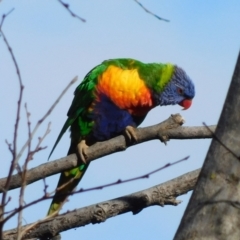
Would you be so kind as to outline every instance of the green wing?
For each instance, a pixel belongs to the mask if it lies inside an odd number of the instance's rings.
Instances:
[[[62,129],[59,134],[57,139],[49,155],[49,156],[48,160],[51,156],[57,145],[68,128],[73,125],[74,121],[79,117],[83,116],[84,118],[84,113],[86,113],[88,108],[91,104],[94,99],[94,91],[96,87],[98,79],[99,74],[103,73],[105,70],[107,66],[105,64],[101,64],[92,69],[85,77],[82,82],[76,89],[74,93],[74,98],[70,107],[67,114],[68,117]],[[89,123],[85,117],[85,122],[80,120],[81,121],[77,121],[83,126],[81,127],[79,126],[78,133],[78,137],[79,139],[82,135],[86,135],[87,130],[83,128],[89,127]]]

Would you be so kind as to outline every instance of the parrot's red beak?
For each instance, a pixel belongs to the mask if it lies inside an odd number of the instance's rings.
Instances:
[[[187,110],[189,107],[190,109],[190,107],[192,103],[192,99],[185,99],[178,104],[184,108],[181,110]]]

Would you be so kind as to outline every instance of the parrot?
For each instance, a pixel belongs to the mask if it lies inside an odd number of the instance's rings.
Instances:
[[[178,104],[185,110],[189,108],[195,95],[195,87],[193,82],[183,69],[171,63],[145,63],[129,58],[114,59],[106,60],[89,71],[82,81],[75,90],[73,100],[67,114],[67,119],[50,153],[49,159],[64,133],[70,128],[70,145],[68,155],[75,153],[82,159],[81,164],[73,169],[62,172],[58,183],[57,188],[47,215],[58,213],[66,201],[68,196],[73,192],[85,173],[90,164],[86,162],[86,152],[88,147],[97,142],[107,140],[125,133],[126,139],[133,141],[137,141],[135,130],[143,121],[150,110],[157,106],[173,105]]]

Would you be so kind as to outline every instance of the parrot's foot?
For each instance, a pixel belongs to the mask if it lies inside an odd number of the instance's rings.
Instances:
[[[124,131],[128,139],[131,141],[137,142],[138,141],[136,133],[136,128],[135,128],[131,126],[127,126],[125,129],[125,131]]]
[[[85,140],[81,140],[79,144],[77,146],[78,153],[80,157],[84,164],[85,163],[86,165],[86,151],[88,147],[88,145],[87,145]]]

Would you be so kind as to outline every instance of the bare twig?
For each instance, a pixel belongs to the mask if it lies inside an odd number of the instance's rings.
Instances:
[[[30,147],[31,145],[31,141],[28,145],[28,153],[24,163],[22,173],[21,175],[22,179],[22,183],[20,191],[19,202],[19,206],[21,209],[24,204],[24,194],[26,186],[26,178],[27,168],[29,161],[33,159],[33,155],[41,150],[45,149],[45,147],[40,147],[41,144],[47,135],[50,131],[50,123],[49,123],[46,131],[43,137],[39,138],[39,140],[34,150],[32,152]],[[21,240],[23,234],[21,229],[22,223],[22,210],[20,210],[18,214],[18,219],[17,236],[17,240]],[[30,122],[29,118],[30,114],[27,110],[27,106],[25,105],[27,117],[29,133],[28,133],[30,138],[31,135]]]
[[[24,86],[23,85],[21,75],[17,61],[10,45],[2,29],[3,24],[5,19],[13,10],[13,9],[8,12],[8,13],[3,15],[2,18],[0,26],[0,32],[6,45],[13,62],[16,70],[20,87],[19,96],[17,106],[17,111],[15,125],[14,129],[13,142],[12,147],[8,144],[10,152],[12,153],[12,160],[8,175],[8,176],[5,187],[4,186],[5,191],[3,193],[2,197],[0,213],[4,214],[4,209],[6,201],[7,195],[8,185],[10,181],[13,172],[15,168],[16,163],[17,145],[18,125],[19,127],[20,114],[22,98]],[[3,226],[1,222],[0,227],[0,236],[2,233],[2,228]]]
[[[43,178],[44,190],[43,188],[44,194],[46,197],[48,195],[47,191],[48,185],[46,184],[46,180],[47,179]]]
[[[27,107],[27,103],[25,103],[25,108],[27,121],[28,133],[28,139],[31,138],[31,127],[30,116],[30,112],[29,112]],[[29,156],[31,149],[31,141],[29,141],[28,144],[27,156]]]
[[[73,192],[74,193],[69,195],[72,195],[76,193],[87,192],[87,191],[100,190],[104,188],[116,185],[121,184],[138,180],[148,178],[152,175],[162,170],[179,163],[189,159],[189,156],[186,157],[180,160],[176,161],[172,163],[168,163],[162,167],[161,167],[143,175],[128,179],[124,180],[122,180],[120,179],[114,182],[107,184],[99,186],[86,189],[84,189],[82,188],[77,191]]]
[[[13,143],[11,144],[6,140],[8,148],[12,155],[12,160],[7,178],[5,184],[2,188],[2,198],[0,206],[0,214],[1,218],[0,225],[0,238],[2,238],[2,234],[3,224],[6,222],[4,218],[7,194],[12,175],[15,168],[17,167],[18,173],[22,180],[20,193],[19,200],[19,208],[21,209],[24,203],[24,192],[26,184],[26,179],[27,167],[28,163],[32,158],[35,153],[46,148],[44,147],[39,147],[45,137],[49,132],[50,123],[46,132],[42,138],[40,138],[35,150],[31,151],[31,143],[32,139],[38,128],[41,124],[51,113],[54,108],[71,85],[77,81],[77,77],[74,78],[63,91],[54,103],[42,118],[38,122],[32,132],[31,131],[29,117],[29,113],[25,104],[25,107],[27,116],[28,132],[28,139],[25,144],[19,152],[17,150],[17,140],[21,109],[23,92],[24,87],[22,81],[20,70],[15,56],[9,43],[2,29],[3,24],[5,19],[12,11],[12,10],[8,13],[3,15],[0,25],[0,33],[6,45],[11,57],[15,67],[17,74],[20,86],[18,103],[17,104],[17,111],[15,125],[14,130]],[[21,239],[22,212],[23,211],[19,211],[18,220],[18,230],[17,239]],[[26,148],[28,148],[27,157],[24,163],[23,170],[21,168],[18,163],[19,160]]]
[[[60,100],[70,87],[77,81],[77,77],[75,77],[66,87],[62,92],[57,99],[49,109],[46,113],[37,123],[32,132],[30,137],[23,146],[21,150],[19,152],[16,157],[16,161],[18,161],[27,147],[29,143],[29,141],[32,141],[32,139],[36,132],[39,127],[44,120],[49,116]]]
[[[229,152],[235,157],[236,157],[236,159],[240,160],[240,156],[239,156],[235,153],[219,139],[215,133],[213,132],[212,131],[209,127],[204,121],[203,124],[208,130],[212,135],[215,140],[221,145]]]
[[[152,15],[158,19],[166,22],[170,22],[170,20],[162,18],[163,17],[160,17],[147,9],[147,8],[142,5],[144,4],[141,4],[138,0],[134,0],[138,5],[148,13]]]
[[[2,25],[6,16],[7,16],[14,10],[12,9],[8,14],[4,14],[2,17],[0,32],[6,45],[11,56],[16,70],[19,82],[20,88],[17,111],[16,119],[15,124],[13,140],[13,149],[12,153],[13,155],[13,160],[15,160],[17,152],[17,136],[18,128],[20,117],[21,104],[22,100],[23,91],[24,87],[22,81],[20,70],[17,62],[11,47],[2,29]],[[14,163],[13,166],[14,168]]]
[[[69,194],[69,195],[73,195],[77,193],[87,192],[90,191],[97,190],[101,190],[104,188],[110,187],[116,185],[121,184],[138,180],[148,178],[153,174],[158,172],[164,169],[189,159],[189,156],[186,157],[180,160],[176,161],[172,163],[168,163],[162,167],[161,167],[143,175],[132,178],[131,178],[124,180],[118,179],[118,180],[111,183],[106,184],[85,189],[82,188]],[[48,194],[51,195],[59,191],[63,188],[65,187],[73,181],[75,179],[71,179],[71,180],[59,187],[54,191]],[[64,196],[66,195],[65,193]],[[58,195],[61,196],[63,195]]]
[[[13,154],[12,144],[8,142],[7,138],[5,141],[6,145],[7,144],[9,151]]]
[[[38,122],[32,132],[28,135],[28,139],[19,152],[17,154],[17,136],[20,117],[21,104],[22,100],[23,92],[24,87],[22,83],[22,80],[18,64],[15,57],[11,47],[10,47],[9,43],[2,30],[2,26],[5,18],[9,15],[11,11],[7,14],[3,15],[2,18],[0,32],[6,45],[14,63],[16,70],[20,86],[20,90],[17,110],[17,114],[14,131],[13,143],[12,145],[6,142],[11,153],[13,157],[9,171],[5,184],[0,207],[0,215],[3,216],[5,209],[5,204],[10,181],[14,170],[17,167],[19,173],[26,178],[26,167],[25,170],[25,174],[23,175],[21,173],[21,169],[19,165],[18,167],[18,162],[24,151],[28,146],[28,158],[32,158],[32,155],[38,151],[44,148],[37,147],[34,152],[30,152],[31,143],[32,139],[38,128],[41,124],[51,113],[62,97],[72,84],[77,81],[77,76],[70,82],[57,99],[46,113]],[[22,191],[20,195],[19,204],[21,205],[23,201],[24,185],[22,182]],[[0,235],[1,235],[4,222],[1,218],[0,227]],[[21,224],[21,212],[18,219],[19,227]],[[28,133],[30,130],[30,126],[28,121]],[[39,144],[43,141],[39,138]],[[25,166],[28,162],[28,159],[26,159]],[[29,122],[28,115],[27,117]]]
[[[48,148],[45,146],[46,147],[42,147],[40,146],[43,141],[50,132],[50,129],[51,123],[49,122],[46,130],[43,136],[44,137],[39,137],[38,140],[38,142],[34,150],[32,151],[30,151],[30,152],[27,159],[26,159],[28,162],[33,159],[33,155],[38,152],[42,150]]]
[[[2,15],[2,19],[0,25],[0,32],[2,27],[2,26],[6,17],[13,12],[11,11],[14,11],[14,8],[12,9],[7,13]]]
[[[65,8],[66,8],[66,10],[70,13],[72,17],[75,17],[79,19],[80,21],[85,22],[87,21],[81,17],[73,12],[74,11],[71,11],[68,3],[64,3],[62,0],[58,0],[59,3]]]
[[[9,196],[7,201],[5,202],[5,206],[7,206],[7,204],[11,201],[11,197]],[[1,216],[2,218],[2,215]]]

